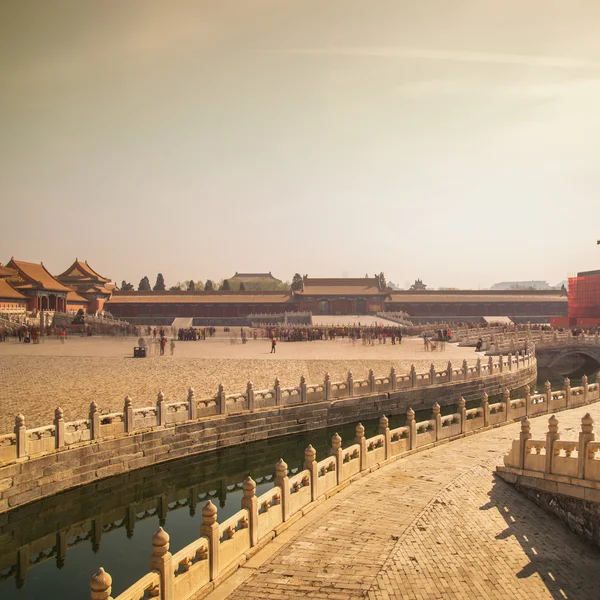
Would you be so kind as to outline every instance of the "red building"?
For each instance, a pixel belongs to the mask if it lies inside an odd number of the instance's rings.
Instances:
[[[388,289],[381,286],[379,277],[367,278],[310,278],[304,275],[302,289],[293,292],[296,310],[311,312],[316,315],[361,315],[374,314],[385,310],[385,302],[389,295]]]
[[[600,325],[600,269],[595,271],[579,272],[576,277],[569,278],[568,303],[568,319],[554,319],[551,323],[555,326],[586,327],[592,327]]]
[[[72,291],[52,276],[42,263],[39,264],[16,260],[12,257],[5,267],[13,272],[4,278],[7,283],[26,298],[27,311],[37,314],[39,310],[65,312],[67,308],[67,294]]]
[[[92,269],[86,261],[82,262],[76,258],[73,264],[65,271],[55,278],[73,291],[67,299],[70,310],[72,305],[79,304],[78,308],[82,308],[89,313],[94,313],[104,308],[104,304],[110,297],[114,288],[111,284],[111,280],[100,275]]]

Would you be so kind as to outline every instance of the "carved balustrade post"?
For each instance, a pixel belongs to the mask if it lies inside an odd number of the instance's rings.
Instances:
[[[441,409],[439,403],[435,402],[432,408],[432,421],[434,422],[435,432],[435,440],[437,441],[441,438],[442,430],[441,414]]]
[[[416,387],[417,385],[417,378],[416,369],[414,364],[412,364],[411,367],[410,371],[410,375],[411,387]]]
[[[586,463],[588,458],[588,449],[587,447],[589,443],[595,441],[594,426],[594,422],[590,414],[588,413],[581,419],[581,431],[579,435],[578,454],[578,478],[582,479],[586,479]]]
[[[460,416],[461,433],[466,433],[466,400],[462,396],[458,402],[458,412]]]
[[[280,407],[281,403],[281,392],[280,381],[278,377],[276,377],[274,384],[275,400],[275,405]]]
[[[553,458],[559,454],[559,450],[555,449],[555,441],[560,440],[560,435],[558,432],[558,420],[553,414],[549,420],[548,431],[546,435],[546,449],[545,472],[548,473],[552,473],[553,463]]]
[[[306,380],[304,375],[301,375],[300,380],[299,389],[300,387],[300,398],[302,403],[306,403],[307,401],[307,387]]]
[[[494,371],[494,363],[493,358],[494,357],[490,356],[488,358],[488,371],[490,375],[493,375]]]
[[[544,390],[546,404],[547,406],[547,411],[548,413],[551,409],[550,405],[552,398],[552,392],[551,383],[547,380],[545,383],[545,392]]]
[[[347,381],[348,395],[353,397],[354,393],[354,384],[352,371],[348,371],[347,377]]]
[[[510,400],[510,391],[507,387],[503,391],[503,398],[505,414],[505,420],[508,421],[510,420],[510,411],[511,407]]]
[[[125,433],[132,433],[134,430],[134,416],[133,411],[132,400],[129,395],[125,397],[124,402],[123,414],[124,416],[124,427]]]
[[[324,383],[324,390],[325,400],[330,400],[331,398],[331,378],[328,372],[325,374]]]
[[[160,391],[157,396],[157,405],[156,403],[157,411],[157,425],[166,425],[167,417],[167,410],[164,393]]]
[[[483,412],[484,427],[489,426],[490,417],[489,400],[488,394],[484,391],[481,402],[482,414]]]
[[[159,571],[160,583],[161,600],[175,600],[174,591],[174,573],[172,561],[172,555],[169,551],[169,535],[161,526],[152,536],[152,554],[150,560],[150,571]]]
[[[369,369],[368,378],[369,385],[369,389],[370,393],[374,393],[376,388],[375,379],[373,369]]]
[[[519,438],[519,468],[524,470],[526,451],[526,444],[528,440],[532,438],[530,431],[530,423],[526,416],[521,423],[521,430]]]
[[[508,355],[508,365],[509,371],[512,371],[513,363],[513,354],[511,351]]]
[[[564,388],[565,394],[566,408],[570,408],[571,404],[571,389],[570,380],[567,376],[564,379]]]
[[[469,372],[467,360],[465,359],[464,358],[462,367],[463,373],[463,379],[466,380],[468,379]]]
[[[528,384],[524,386],[526,416],[530,415],[532,410],[531,395],[531,389],[529,385]]]
[[[481,377],[481,359],[482,358],[478,357],[476,363],[476,367],[477,377]]]
[[[589,401],[589,390],[588,377],[584,374],[582,378],[583,396],[583,401],[586,405]]]
[[[255,546],[258,541],[258,504],[256,494],[256,483],[249,475],[243,484],[243,497],[241,501],[241,507],[248,510],[250,545]]]
[[[503,356],[501,353],[499,356],[499,362],[498,364],[500,373],[503,373],[504,368],[503,361]]]
[[[330,450],[330,456],[334,456],[336,459],[336,481],[337,485],[341,484],[343,480],[343,462],[342,439],[337,432],[332,437],[332,446]]]
[[[63,411],[59,406],[55,410],[55,416],[54,420],[55,430],[55,448],[59,448],[65,446],[65,422],[63,416]]]
[[[218,412],[223,415],[227,413],[227,402],[223,384],[221,382],[218,387],[217,399],[218,405]]]
[[[197,406],[195,398],[195,391],[191,386],[188,390],[188,398],[187,396],[188,404],[188,416],[189,420],[193,420],[197,419]]]
[[[219,526],[216,521],[217,517],[217,508],[210,499],[202,508],[202,523],[200,527],[200,532],[201,536],[206,537],[208,541],[208,553],[210,581],[215,580],[219,574],[219,546],[220,542],[219,535]]]
[[[255,405],[254,398],[254,394],[253,383],[250,381],[248,381],[246,390],[247,400],[248,410],[250,411],[254,411]]]
[[[90,439],[94,440],[100,438],[100,415],[98,411],[98,404],[93,400],[90,404],[89,416],[90,426]]]
[[[364,433],[365,429],[361,422],[355,427],[355,443],[360,446],[360,470],[362,471],[367,468],[367,450],[366,439]]]
[[[288,473],[288,464],[281,458],[275,466],[275,470],[276,474],[273,483],[281,489],[281,498],[283,521],[288,520],[290,515],[290,489]]]
[[[93,575],[90,581],[90,595],[92,600],[112,600],[111,594],[112,590],[112,578],[101,566],[98,571]]]
[[[305,455],[304,468],[310,472],[311,501],[316,501],[318,494],[318,471],[316,457],[316,450],[309,444],[305,450]]]
[[[453,380],[453,366],[451,361],[448,361],[447,366],[447,380],[448,382],[452,382]]]
[[[415,411],[410,407],[406,414],[406,424],[409,428],[409,446],[410,450],[416,449],[417,445],[417,429],[415,417]]]
[[[391,391],[396,391],[397,389],[397,377],[395,368],[392,365],[390,373],[390,385]],[[599,375],[600,377],[600,372]]]
[[[391,435],[389,425],[389,420],[384,414],[379,421],[379,433],[384,436],[385,459],[391,458]]]

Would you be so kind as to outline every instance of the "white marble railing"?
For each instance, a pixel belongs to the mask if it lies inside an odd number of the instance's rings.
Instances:
[[[281,387],[279,379],[275,379],[273,388],[255,391],[252,382],[248,382],[245,392],[227,394],[221,384],[214,398],[196,399],[194,390],[189,388],[187,400],[168,402],[163,393],[158,392],[156,405],[134,408],[130,397],[126,396],[123,411],[102,414],[96,402],[91,402],[88,417],[77,421],[66,422],[61,408],[56,408],[54,419],[51,424],[33,429],[27,429],[24,415],[16,415],[14,432],[0,435],[0,465],[19,458],[30,457],[78,444],[108,437],[132,434],[140,430],[202,419],[216,415],[238,414],[242,412],[313,403],[337,399],[426,387],[471,380],[529,368],[536,364],[534,354],[524,356],[508,356],[490,357],[484,362],[479,357],[473,365],[464,360],[460,367],[455,367],[449,361],[445,369],[437,371],[433,362],[428,371],[418,373],[413,365],[409,373],[401,375],[392,368],[388,375],[376,376],[371,368],[366,379],[355,379],[350,370],[344,381],[332,382],[328,373],[320,383],[308,384],[302,375],[298,386]]]
[[[379,422],[379,433],[366,439],[364,426],[358,424],[351,444],[343,449],[341,436],[334,434],[327,458],[317,462],[316,450],[310,444],[305,451],[303,469],[290,476],[287,465],[282,458],[275,466],[274,487],[257,498],[255,482],[249,477],[244,483],[241,510],[222,523],[217,523],[217,507],[209,500],[203,508],[199,539],[173,555],[169,551],[169,535],[161,528],[153,535],[150,572],[114,600],[131,600],[145,597],[144,592],[161,600],[186,600],[217,585],[240,565],[297,514],[307,514],[311,504],[322,501],[362,475],[409,453],[427,448],[437,443],[531,415],[550,412],[600,400],[599,385],[585,383],[581,388],[572,388],[565,379],[566,389],[553,392],[547,382],[544,394],[531,395],[527,386],[524,398],[511,399],[507,389],[501,402],[490,404],[485,393],[478,408],[467,409],[464,398],[460,399],[456,412],[442,417],[439,403],[434,405],[431,419],[416,423],[414,409],[408,409],[405,426],[390,430],[388,420],[384,415]],[[532,441],[521,433],[521,439],[513,443],[513,450],[508,460],[512,465],[514,456],[525,456],[528,468],[543,469],[546,459],[545,450],[552,447],[553,467],[565,473],[575,472],[579,459],[572,456],[576,444],[559,442],[555,435],[552,443]],[[98,600],[111,597],[112,578],[101,568],[91,579],[91,599]],[[600,481],[600,443],[590,442],[584,448],[586,474]],[[529,427],[526,418],[522,428]]]
[[[530,425],[528,419],[522,420],[520,437],[513,441],[510,452],[504,458],[505,467],[522,471],[531,471],[545,474],[568,477],[571,483],[581,485],[581,481],[586,481],[600,483],[600,443],[595,441],[593,430],[594,422],[589,413],[581,419],[581,429],[578,440],[561,440],[559,432],[559,420],[553,415],[549,420],[548,431],[544,440],[531,440]],[[598,396],[598,390],[591,391],[592,385],[588,393]]]

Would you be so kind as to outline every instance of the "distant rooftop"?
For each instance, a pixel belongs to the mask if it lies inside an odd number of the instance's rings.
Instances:
[[[234,276],[230,279],[268,279],[278,281],[272,274],[271,272],[265,273],[242,273],[236,272]]]

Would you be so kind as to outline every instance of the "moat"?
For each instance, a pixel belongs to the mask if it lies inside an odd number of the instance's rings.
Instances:
[[[250,474],[257,483],[257,496],[271,488],[275,463],[281,456],[285,459],[292,474],[301,468],[305,447],[310,443],[316,448],[318,460],[329,452],[331,436],[337,431],[342,437],[345,446],[352,443],[356,422],[345,426],[314,431],[193,456],[107,479],[42,500],[0,515],[0,596],[3,600],[40,598],[51,591],[52,597],[71,598],[85,594],[92,573],[101,565],[113,576],[113,597],[118,594],[147,572],[153,532],[162,524],[171,537],[171,550],[175,552],[198,537],[201,519],[201,507],[210,498],[218,507],[218,520],[222,521],[240,509],[242,481]],[[378,420],[364,422],[367,437],[377,433]],[[406,415],[389,416],[391,428],[402,426]],[[429,410],[416,415],[418,421],[430,418]],[[542,388],[547,374],[541,373],[537,385]],[[444,407],[443,414],[453,413],[455,407]],[[579,385],[579,379],[572,376],[572,385]],[[553,380],[554,387],[560,387],[561,379]]]

